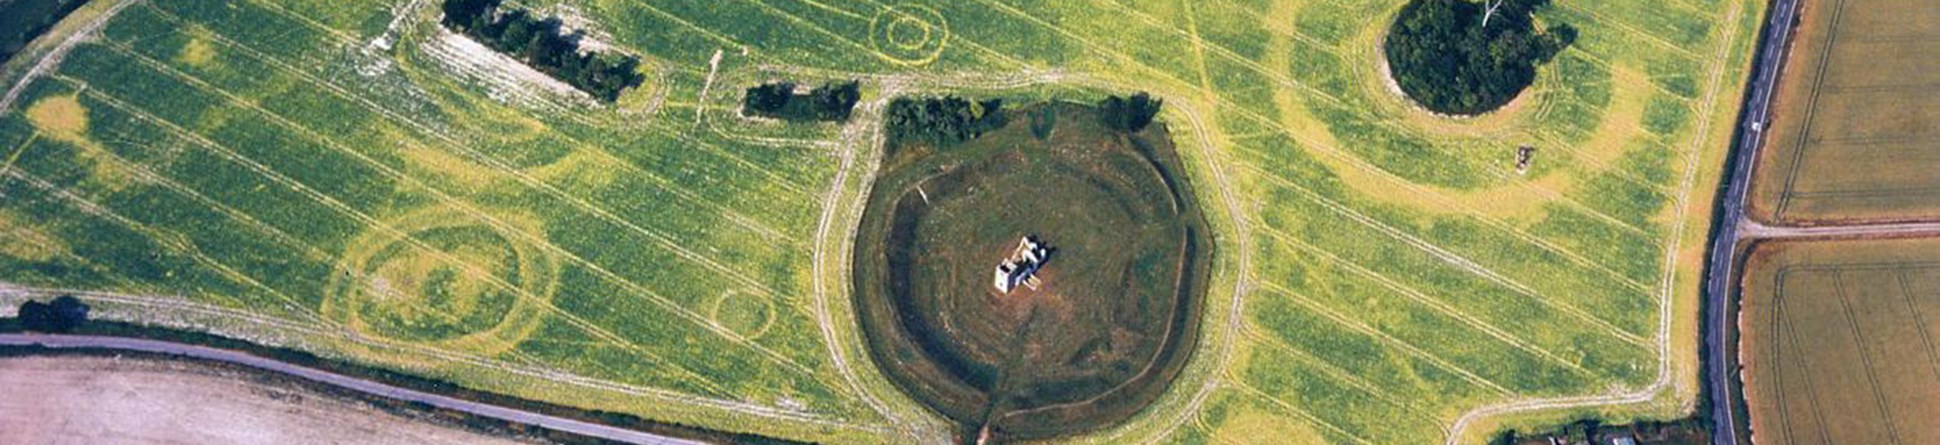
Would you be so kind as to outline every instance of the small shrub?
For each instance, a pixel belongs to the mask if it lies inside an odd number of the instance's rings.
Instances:
[[[748,88],[744,97],[743,110],[747,114],[798,122],[827,121],[846,121],[860,98],[859,83],[855,81],[837,84],[827,83],[801,95],[794,94],[795,84],[786,81],[767,83]]]
[[[1129,97],[1109,96],[1099,104],[1100,114],[1107,127],[1133,133],[1140,131],[1150,124],[1159,112],[1163,103],[1161,99],[1152,99],[1148,93],[1140,92]]]
[[[632,57],[605,53],[580,52],[580,33],[564,34],[561,21],[556,18],[538,18],[523,9],[500,10],[501,0],[445,0],[443,4],[444,17],[442,24],[448,28],[471,37],[499,52],[518,58],[537,70],[602,100],[612,103],[624,90],[640,85],[645,79],[638,71],[638,60]]]
[[[901,143],[925,143],[938,146],[949,145],[973,139],[985,132],[1002,127],[1006,121],[1001,110],[1002,99],[990,99],[982,101],[973,101],[953,96],[914,98],[902,97],[890,102],[885,114],[885,128],[892,142]]]
[[[63,333],[72,331],[86,321],[90,308],[73,296],[60,296],[48,303],[31,300],[22,303],[18,310],[18,317],[23,330],[51,333]]]

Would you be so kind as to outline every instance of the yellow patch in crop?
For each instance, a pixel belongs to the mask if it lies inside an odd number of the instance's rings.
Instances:
[[[213,60],[216,52],[215,48],[211,45],[209,33],[204,28],[191,28],[190,35],[190,41],[185,44],[177,55],[175,60],[192,66],[203,67]]]
[[[83,134],[88,127],[88,122],[85,108],[74,94],[44,98],[31,105],[26,111],[26,115],[31,123],[44,134],[63,140],[84,138]]]
[[[1645,74],[1632,67],[1621,65],[1613,65],[1611,70],[1612,82],[1616,90],[1612,97],[1612,101],[1602,120],[1588,141],[1574,148],[1579,162],[1585,164],[1586,170],[1607,168],[1624,153],[1633,137],[1643,134],[1642,123],[1645,110],[1645,99],[1650,96],[1650,81]]]
[[[1217,425],[1212,434],[1214,443],[1244,445],[1289,444],[1320,444],[1329,442],[1309,426],[1290,416],[1283,416],[1250,410],[1239,412]]]
[[[66,246],[58,239],[36,229],[21,221],[16,217],[4,212],[0,212],[0,239],[5,239],[10,241],[0,243],[0,256],[8,257],[31,262],[43,262],[51,260],[56,256],[68,251]]]
[[[565,182],[573,189],[599,189],[610,185],[618,178],[617,171],[624,167],[626,161],[617,158],[602,150],[591,148],[579,148],[549,164],[532,169],[533,175],[541,180],[549,182]]]
[[[420,146],[406,146],[397,152],[414,172],[422,172],[436,177],[440,183],[456,185],[469,190],[481,190],[490,184],[504,178],[505,173],[470,161],[436,148]]]
[[[86,107],[78,101],[78,97],[71,94],[40,99],[26,109],[25,113],[30,123],[42,136],[72,145],[76,150],[75,157],[89,166],[90,180],[110,190],[118,190],[130,183],[131,174],[115,162],[113,154],[87,135],[89,125]]]

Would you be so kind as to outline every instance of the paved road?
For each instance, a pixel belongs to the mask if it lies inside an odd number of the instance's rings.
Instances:
[[[617,427],[503,407],[402,388],[360,378],[332,373],[223,349],[153,340],[97,336],[22,334],[0,334],[0,345],[17,346],[38,345],[53,348],[89,348],[171,354],[234,364],[293,376],[350,390],[405,401],[422,403],[437,407],[505,421],[534,425],[575,434],[628,443],[655,445],[703,445],[703,442],[668,437]]]
[[[1760,48],[1761,59],[1755,67],[1756,73],[1745,109],[1744,130],[1737,144],[1732,170],[1726,180],[1727,188],[1718,229],[1707,265],[1708,274],[1705,286],[1705,313],[1706,385],[1713,412],[1712,418],[1723,434],[1714,434],[1714,445],[1737,445],[1733,376],[1736,366],[1727,344],[1728,334],[1734,324],[1735,314],[1730,307],[1737,253],[1741,242],[1740,226],[1747,221],[1744,208],[1753,165],[1763,140],[1763,130],[1769,122],[1771,100],[1798,9],[1798,0],[1773,0],[1773,7]]]

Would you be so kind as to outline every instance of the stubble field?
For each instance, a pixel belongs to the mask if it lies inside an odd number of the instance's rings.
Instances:
[[[1754,438],[1761,444],[1828,443],[1914,444],[1940,442],[1940,430],[1932,421],[1940,412],[1940,352],[1935,351],[1934,331],[1940,330],[1940,265],[1931,260],[1940,254],[1940,241],[1928,239],[1774,242],[1757,245],[1747,263],[1743,294],[1743,363]]]
[[[595,40],[647,60],[647,85],[610,106],[596,106],[437,28],[435,2],[127,2],[91,39],[76,41],[57,68],[24,83],[0,118],[0,232],[22,241],[0,246],[0,302],[79,290],[106,317],[195,328],[448,379],[467,387],[708,427],[838,443],[940,440],[949,430],[878,374],[854,329],[846,257],[879,149],[877,111],[888,95],[920,92],[1096,101],[1099,91],[1149,91],[1167,100],[1165,114],[1219,245],[1198,351],[1169,391],[1128,422],[1074,439],[1081,442],[1247,443],[1433,443],[1596,413],[1616,418],[1677,415],[1695,400],[1695,279],[1711,195],[1763,3],[1752,0],[1682,0],[1656,5],[1617,0],[1557,2],[1537,17],[1573,24],[1582,35],[1506,109],[1470,120],[1435,117],[1412,107],[1383,82],[1378,41],[1400,3],[1379,0],[1156,2],[929,2],[776,0],[720,2],[536,1],[523,4],[591,26]],[[793,80],[862,79],[866,103],[849,125],[787,125],[736,116],[740,88],[782,76]],[[1538,147],[1531,171],[1513,171],[1514,147]]]
[[[1915,0],[1846,0],[1804,3],[1802,22],[1778,90],[1776,119],[1770,123],[1769,148],[1760,154],[1758,173],[1753,182],[1752,215],[1768,222],[1790,224],[1827,224],[1928,219],[1940,214],[1940,201],[1935,198],[1940,179],[1928,168],[1940,159],[1931,149],[1940,133],[1940,90],[1931,87],[1940,74],[1940,63],[1930,56],[1940,50],[1940,4]]]

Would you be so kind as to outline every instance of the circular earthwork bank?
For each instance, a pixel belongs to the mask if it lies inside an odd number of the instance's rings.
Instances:
[[[966,439],[988,432],[995,440],[1044,439],[1095,430],[1127,419],[1157,398],[1182,369],[1195,343],[1212,250],[1208,229],[1180,167],[1180,161],[1162,124],[1133,133],[1108,128],[1093,107],[1051,102],[1008,112],[1009,124],[969,141],[944,147],[892,146],[870,194],[856,241],[853,278],[858,315],[874,360],[901,389],[957,424]],[[1051,249],[1034,282],[1004,293],[995,284],[997,265],[1015,254],[1023,238],[1031,236]]]
[[[370,230],[351,241],[341,257],[339,271],[331,276],[321,314],[364,336],[486,357],[506,353],[543,324],[546,311],[542,306],[554,292],[560,268],[553,257],[511,229],[528,234],[542,233],[538,219],[515,211],[500,211],[491,218],[507,227],[495,226],[454,206],[439,206],[409,213],[383,223],[392,230]],[[410,361],[423,358],[368,347],[359,353]]]

